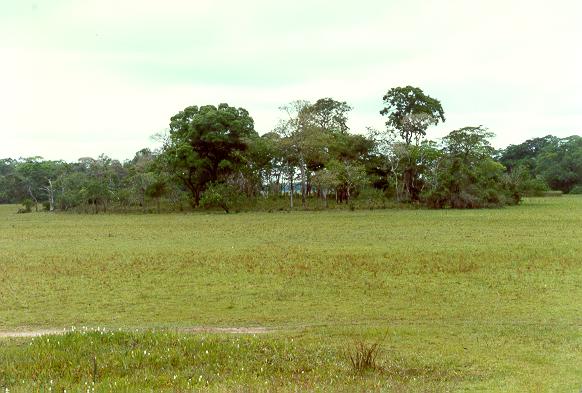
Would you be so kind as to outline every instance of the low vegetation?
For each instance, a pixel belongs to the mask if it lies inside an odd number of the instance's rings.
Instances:
[[[444,210],[407,209],[223,214],[87,215],[37,213],[16,215],[14,206],[0,206],[0,331],[78,328],[64,336],[0,339],[0,386],[9,392],[47,390],[53,380],[54,391],[93,391],[125,390],[187,391],[191,388],[212,391],[253,390],[482,391],[578,391],[581,382],[582,340],[580,320],[582,233],[582,198],[566,195],[560,198],[527,198],[522,205],[502,209]],[[226,327],[265,327],[268,333],[239,335],[182,333],[195,326]],[[349,355],[367,350],[380,342],[372,362],[352,362]],[[99,332],[78,331],[82,325]]]

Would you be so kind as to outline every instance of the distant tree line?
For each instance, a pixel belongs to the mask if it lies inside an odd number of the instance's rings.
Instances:
[[[439,142],[426,140],[426,132],[429,127],[445,121],[445,114],[440,102],[415,87],[407,86],[390,89],[383,98],[384,107],[379,113],[386,118],[386,129],[380,130],[368,129],[366,134],[351,133],[347,125],[351,108],[347,103],[325,98],[313,102],[295,101],[281,107],[281,120],[271,132],[259,136],[248,111],[225,104],[187,107],[171,118],[168,132],[162,136],[162,147],[158,150],[141,149],[134,158],[123,163],[103,155],[96,158],[81,158],[76,162],[48,161],[38,157],[0,160],[0,203],[22,203],[24,212],[36,209],[91,212],[106,212],[112,210],[180,210],[191,207],[218,208],[227,212],[240,206],[252,207],[265,201],[285,201],[289,208],[302,207],[355,206],[356,202],[367,201],[367,206],[384,206],[388,203],[423,205],[435,208],[469,208],[494,207],[519,203],[522,196],[550,189],[579,193],[582,186],[582,137],[576,136],[562,139],[551,136],[533,139],[495,152],[489,141],[494,135],[482,126],[465,127],[451,132]]]

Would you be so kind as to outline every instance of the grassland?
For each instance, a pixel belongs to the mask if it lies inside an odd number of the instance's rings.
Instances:
[[[462,391],[579,391],[582,381],[582,197],[529,199],[520,206],[493,210],[399,210],[205,214],[129,215],[15,214],[15,206],[0,206],[0,331],[89,326],[124,330],[117,333],[77,333],[40,339],[0,339],[0,386],[11,390],[47,389],[52,378],[55,389],[83,389],[93,382],[91,358],[98,359],[97,391],[144,389],[179,391],[200,388],[221,392],[243,385],[252,390],[331,390]],[[383,342],[377,368],[361,373],[352,370],[346,354],[356,341]],[[195,326],[260,326],[272,329],[268,334],[253,336],[201,335],[177,334],[175,329]],[[213,361],[204,361],[202,344],[212,345]],[[143,356],[131,359],[131,351]]]

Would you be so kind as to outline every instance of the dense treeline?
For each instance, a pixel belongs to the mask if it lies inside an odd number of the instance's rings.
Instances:
[[[551,189],[579,193],[582,186],[582,138],[577,136],[561,139],[551,136],[529,140],[496,152],[489,143],[494,134],[482,127],[465,127],[451,132],[438,143],[425,138],[428,127],[445,121],[445,114],[440,102],[417,88],[409,86],[390,89],[383,98],[384,106],[380,113],[386,120],[386,130],[368,130],[366,134],[351,133],[347,125],[351,106],[327,97],[314,102],[295,101],[281,108],[282,118],[273,130],[263,135],[257,133],[251,116],[245,109],[232,107],[226,104],[187,107],[171,118],[168,133],[162,136],[163,145],[158,151],[140,150],[133,159],[122,163],[103,155],[97,158],[82,158],[74,163],[44,160],[40,157],[0,160],[0,203],[22,203],[24,212],[36,209],[95,212],[112,210],[181,209],[188,207],[220,208],[226,211],[244,206],[252,207],[265,201],[286,201],[288,207],[327,207],[329,202],[353,207],[356,201],[366,201],[368,206],[384,206],[388,203],[423,204],[430,207],[476,208],[517,204],[523,195]]]

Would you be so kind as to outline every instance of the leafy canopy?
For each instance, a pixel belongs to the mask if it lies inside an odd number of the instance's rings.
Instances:
[[[399,134],[406,144],[410,145],[414,139],[417,144],[426,134],[426,129],[431,125],[437,125],[440,121],[445,122],[444,111],[439,100],[433,98],[427,95],[419,88],[410,86],[398,87],[390,89],[383,97],[385,106],[380,112],[381,115],[389,117],[386,123],[387,127],[397,130]]]
[[[253,120],[246,109],[232,107],[224,103],[216,107],[212,105],[188,107],[171,118],[170,127],[170,135],[165,147],[165,157],[167,163],[176,175],[190,191],[194,199],[194,205],[198,204],[201,193],[208,183],[220,180],[233,171],[242,161],[242,153],[247,149],[250,138],[257,138]]]

